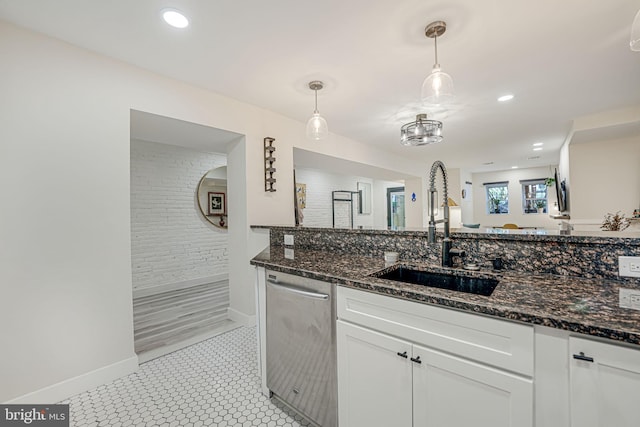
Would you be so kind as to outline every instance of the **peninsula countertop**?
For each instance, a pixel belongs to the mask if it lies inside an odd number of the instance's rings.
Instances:
[[[370,275],[387,267],[382,257],[343,254],[299,248],[294,249],[294,259],[284,258],[284,246],[270,246],[251,260],[251,264],[272,270],[335,283],[339,285],[417,302],[442,306],[510,320],[551,327],[632,344],[640,345],[640,311],[619,307],[619,288],[629,285],[613,280],[544,274],[536,275],[505,271],[482,270],[479,274],[497,276],[499,283],[490,297],[381,279]],[[442,270],[440,266],[412,261],[405,262],[401,259],[399,263],[433,271]],[[478,274],[465,271],[464,274]]]

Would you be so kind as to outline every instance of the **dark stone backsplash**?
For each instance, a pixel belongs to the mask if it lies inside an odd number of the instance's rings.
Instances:
[[[483,269],[492,269],[491,260],[500,256],[504,270],[538,274],[549,274],[620,280],[633,284],[640,284],[640,278],[618,278],[618,256],[640,256],[640,238],[622,238],[607,236],[599,236],[484,233],[456,232],[452,231],[453,246],[464,250],[466,254],[465,263],[472,262],[481,264]],[[399,231],[371,230],[329,229],[294,227],[270,227],[270,246],[283,246],[284,234],[293,234],[296,247],[336,253],[380,257],[387,251],[398,251],[400,261],[414,261],[439,264],[440,258],[442,234],[439,234],[437,244],[427,244],[427,231]]]

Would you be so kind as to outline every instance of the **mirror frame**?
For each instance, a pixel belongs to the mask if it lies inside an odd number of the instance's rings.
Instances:
[[[211,171],[218,168],[218,167],[211,169],[204,174],[200,179],[196,187],[195,196],[198,207],[202,216],[207,222],[216,227],[222,229],[228,229],[228,221],[225,221],[225,218],[228,218],[228,211],[223,215],[208,215],[202,205],[200,198],[200,190],[204,180]],[[213,221],[213,217],[221,219],[217,222]]]

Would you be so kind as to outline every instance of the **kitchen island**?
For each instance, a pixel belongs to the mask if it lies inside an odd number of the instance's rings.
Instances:
[[[524,427],[567,426],[635,425],[635,408],[640,382],[640,311],[619,307],[619,289],[640,290],[639,278],[617,277],[618,256],[640,256],[640,236],[548,234],[521,230],[506,233],[487,230],[452,233],[455,248],[463,248],[469,260],[482,266],[478,273],[440,266],[440,246],[427,244],[425,231],[349,230],[306,229],[293,227],[270,227],[270,246],[250,261],[257,269],[257,299],[264,290],[265,274],[280,272],[337,285],[337,351],[340,426],[381,425],[463,425]],[[376,276],[399,265],[418,270],[498,279],[499,283],[489,296],[400,282]],[[386,264],[383,255],[387,250],[400,253],[398,263]],[[488,259],[502,257],[504,269],[494,271]],[[473,404],[461,412],[455,407],[461,400]],[[268,308],[258,302],[259,324]]]

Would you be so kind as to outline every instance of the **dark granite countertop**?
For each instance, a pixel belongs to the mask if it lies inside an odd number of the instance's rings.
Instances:
[[[462,239],[484,239],[534,241],[547,242],[595,244],[620,244],[621,241],[630,246],[640,246],[640,232],[634,231],[617,232],[613,231],[572,231],[567,234],[558,230],[542,229],[507,229],[487,227],[477,229],[465,228],[451,228],[451,238]],[[424,236],[428,235],[428,230],[423,228],[394,230],[386,228],[331,228],[277,225],[252,225],[251,229],[297,230],[310,232],[360,234],[368,235],[411,236]],[[441,234],[442,230],[438,229],[437,234]]]
[[[516,321],[547,326],[633,344],[640,345],[640,311],[619,308],[619,289],[623,283],[612,280],[551,275],[520,274],[508,271],[498,273],[487,271],[477,273],[463,272],[467,274],[498,275],[500,282],[490,297],[397,282],[368,276],[386,267],[383,258],[358,255],[350,255],[296,248],[294,260],[284,258],[284,246],[272,246],[255,257],[251,264],[278,271],[331,282],[340,285],[418,302],[443,306]],[[443,269],[437,266],[413,262],[404,263],[415,267],[437,271]]]

